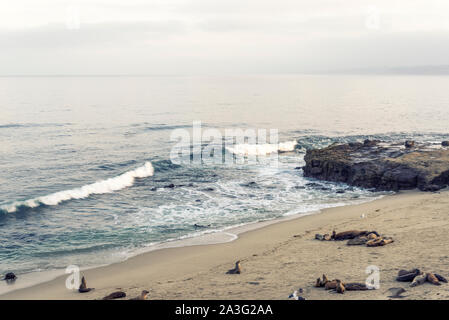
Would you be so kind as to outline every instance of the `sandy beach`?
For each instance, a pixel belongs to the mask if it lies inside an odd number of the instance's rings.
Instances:
[[[404,192],[363,204],[327,209],[319,213],[273,224],[240,234],[237,240],[226,243],[164,249],[141,254],[124,262],[84,271],[89,287],[95,287],[94,291],[83,294],[65,288],[66,274],[48,282],[0,295],[0,299],[98,299],[118,289],[125,291],[129,297],[137,296],[144,288],[150,291],[150,299],[285,299],[296,289],[303,287],[305,299],[388,299],[388,289],[394,287],[406,288],[405,299],[449,299],[449,283],[438,286],[427,283],[410,289],[409,284],[395,281],[398,270],[415,268],[438,273],[447,277],[449,273],[448,259],[449,233],[449,223],[447,219],[449,204],[448,190],[438,193]],[[338,232],[352,229],[365,230],[377,230],[380,234],[393,237],[395,242],[383,247],[348,246],[345,241],[318,241],[314,239],[315,233],[331,233],[333,229]],[[315,279],[324,273],[330,278],[338,278],[348,282],[364,282],[367,276],[365,270],[370,264],[380,268],[380,290],[354,291],[341,294],[314,287]],[[229,275],[225,272],[234,266],[235,260],[241,260],[243,272],[239,275]]]

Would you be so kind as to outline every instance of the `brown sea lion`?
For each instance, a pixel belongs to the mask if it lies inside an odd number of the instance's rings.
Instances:
[[[404,282],[409,282],[413,281],[414,278],[422,273],[419,269],[415,269],[411,270],[400,270],[396,279],[397,281]]]
[[[365,285],[367,284],[357,283],[345,283],[344,286],[346,290],[351,291],[362,291],[369,290],[369,288]]]
[[[103,300],[110,300],[122,298],[126,297],[126,293],[122,291],[116,291],[104,297],[103,296]]]
[[[326,275],[323,274],[322,279],[321,278],[317,278],[315,285],[315,287],[324,287],[327,282],[329,282],[329,281]]]
[[[241,269],[240,260],[235,263],[235,268],[233,269],[228,270],[226,273],[227,274],[239,274],[241,273]]]
[[[336,292],[342,294],[345,292],[345,287],[343,283],[339,280],[335,280],[337,281],[336,290]]]
[[[365,244],[369,247],[371,247],[384,246],[393,242],[395,241],[390,237],[378,237],[372,240],[370,240]]]
[[[422,284],[427,280],[427,276],[426,274],[422,274],[415,277],[410,285],[410,287],[414,287]]]
[[[372,240],[377,238],[378,237],[380,236],[376,233],[378,232],[372,232],[367,235],[368,240]]]
[[[339,281],[341,280],[334,279],[334,280],[326,282],[324,288],[326,289],[324,290],[329,290],[336,289],[338,281]]]
[[[131,300],[147,300],[149,292],[150,291],[144,290],[143,290],[140,295],[141,296],[138,296],[134,298],[130,299]]]
[[[441,284],[436,276],[432,273],[427,273],[426,276],[426,280],[431,283],[435,285],[441,285]]]
[[[435,275],[437,279],[441,282],[448,283],[448,280],[442,276],[436,273],[433,275]]]
[[[88,288],[87,285],[86,281],[84,276],[83,275],[80,286],[78,291],[81,293],[91,292],[89,291],[94,290],[94,288]]]

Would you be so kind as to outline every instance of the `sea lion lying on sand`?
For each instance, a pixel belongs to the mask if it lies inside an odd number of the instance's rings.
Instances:
[[[435,285],[441,285],[441,284],[438,279],[435,275],[436,274],[430,273],[426,273],[426,278],[427,282],[429,282]]]
[[[341,281],[339,280],[335,279],[331,281],[328,281],[326,282],[324,287],[326,291],[327,290],[336,289],[338,281]]]
[[[377,237],[377,238],[370,240],[367,243],[366,241],[366,246],[371,247],[383,246],[391,243],[394,242],[393,238],[389,237]]]
[[[339,280],[335,280],[337,281],[336,287],[335,289],[337,293],[343,294],[345,291],[345,287],[343,283]]]
[[[92,290],[94,290],[94,288],[88,288],[87,285],[86,281],[84,276],[83,275],[80,286],[78,290],[80,293],[84,293],[89,292]]]
[[[404,282],[409,282],[413,281],[414,278],[423,273],[418,269],[415,269],[411,270],[400,270],[396,279],[397,281]]]
[[[347,245],[364,245],[369,241],[368,237],[364,236],[360,236],[362,237],[358,237],[348,240]]]
[[[103,300],[110,300],[122,298],[126,297],[126,293],[122,291],[116,291],[118,292],[114,292],[104,297]]]
[[[235,263],[235,268],[233,269],[228,270],[226,273],[227,274],[239,274],[241,273],[241,269],[240,260]]]
[[[130,299],[131,300],[146,300],[148,297],[149,291],[145,290],[143,290],[140,295],[141,296],[138,296],[134,298]]]
[[[433,275],[435,275],[437,279],[441,282],[448,283],[448,280],[442,276],[436,273]]]
[[[334,241],[335,240],[339,241],[352,239],[363,236],[367,236],[371,234],[376,237],[379,237],[379,234],[375,231],[363,231],[353,230],[336,233],[334,229],[331,237]]]
[[[371,289],[367,287],[366,284],[358,283],[348,283],[344,284],[346,290],[349,291],[362,291],[369,290]]]
[[[322,234],[316,234],[315,237],[315,239],[322,241],[328,241],[332,240],[331,236],[328,234],[320,235]]]
[[[415,277],[410,285],[410,287],[414,287],[423,284],[427,279],[427,274],[422,274]]]
[[[322,279],[318,278],[317,279],[315,285],[315,287],[324,287],[327,282],[329,281],[327,277],[323,273],[323,277]]]
[[[338,279],[335,279],[331,281],[330,282],[324,273],[322,279],[318,278],[317,279],[315,283],[315,287],[324,287],[326,291],[327,290],[335,290],[339,293],[343,293],[347,290],[348,291],[364,291],[368,290],[375,289],[374,287],[372,288],[367,287],[366,284],[358,283],[355,282],[351,283],[345,283]]]

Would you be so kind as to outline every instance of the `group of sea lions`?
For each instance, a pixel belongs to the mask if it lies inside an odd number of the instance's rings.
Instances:
[[[126,293],[122,291],[116,291],[104,297],[103,300],[111,300],[115,299],[124,298],[126,297]],[[81,283],[78,290],[81,293],[85,293],[94,290],[94,288],[91,288],[87,287],[87,283],[85,277],[83,276],[81,280]],[[148,297],[149,291],[145,290],[143,290],[140,295],[134,298],[129,299],[131,300],[146,300]]]
[[[428,272],[423,272],[418,269],[414,269],[410,270],[400,270],[396,279],[397,281],[404,282],[411,282],[410,287],[414,287],[427,282],[431,283],[435,285],[441,285],[441,282],[447,283],[449,281],[442,276],[436,273]]]
[[[315,287],[324,287],[325,290],[334,290],[338,293],[339,293],[343,294],[346,290],[349,291],[363,291],[373,289],[366,286],[365,284],[352,282],[353,283],[345,283],[338,279],[330,280],[328,279],[326,275],[323,274],[322,278],[317,278],[315,285]]]
[[[371,247],[383,246],[390,243],[395,242],[391,237],[381,236],[378,232],[374,231],[363,231],[353,230],[336,233],[335,229],[331,235],[327,234],[316,234],[315,239],[322,241],[332,241],[330,240],[339,241],[348,240],[347,245],[365,245]]]

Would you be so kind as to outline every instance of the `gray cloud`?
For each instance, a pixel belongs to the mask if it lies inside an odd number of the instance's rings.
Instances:
[[[449,11],[439,10],[448,4],[432,0],[423,14],[420,10],[422,3],[409,1],[405,8],[402,1],[377,1],[374,8],[368,6],[371,2],[363,0],[349,0],[342,2],[326,0],[307,1],[287,0],[276,2],[266,0],[236,1],[198,0],[108,1],[80,2],[79,3],[80,29],[68,29],[64,15],[66,7],[59,5],[57,12],[50,11],[52,2],[48,2],[48,16],[38,15],[25,20],[23,27],[18,23],[8,28],[1,24],[12,20],[7,17],[0,24],[0,74],[122,74],[184,74],[268,72],[324,72],[332,70],[366,69],[416,65],[449,64]]]

